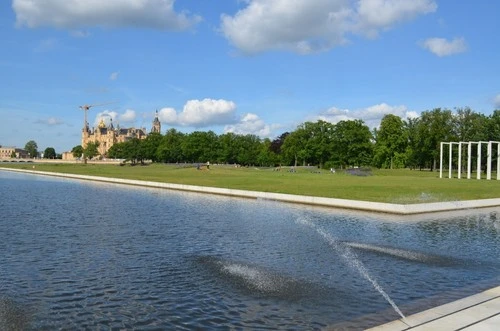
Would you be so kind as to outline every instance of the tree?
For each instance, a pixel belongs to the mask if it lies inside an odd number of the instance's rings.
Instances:
[[[85,159],[91,159],[96,156],[99,155],[98,146],[99,148],[99,142],[89,142],[86,147],[86,148],[83,149],[83,155]]]
[[[416,152],[420,167],[428,167],[432,172],[435,168],[440,154],[440,143],[444,141],[456,141],[457,139],[454,128],[453,115],[451,111],[446,109],[437,108],[430,111],[426,111],[422,113],[416,129],[417,141],[418,141],[415,152]]]
[[[408,142],[408,135],[404,123],[400,117],[392,114],[387,114],[382,118],[379,130],[375,130],[375,138],[376,142],[374,148],[374,165],[379,168],[388,168],[393,169],[394,167],[399,168],[404,167],[406,162],[404,157]]]
[[[145,140],[141,141],[141,143],[144,153],[144,158],[150,160],[154,162],[158,161],[157,152],[158,148],[160,145],[162,139],[162,135],[160,133],[154,132],[148,135]]]
[[[166,134],[162,137],[156,152],[156,160],[160,162],[179,162],[183,161],[184,155],[183,157],[181,145],[185,135],[172,128],[165,133]]]
[[[456,110],[456,114],[453,118],[453,122],[455,134],[459,141],[482,141],[489,140],[489,129],[484,130],[489,127],[488,123],[489,119],[485,115],[474,112],[471,108],[467,107],[463,108],[459,108]]]
[[[44,152],[44,153],[43,157],[47,159],[55,159],[56,157],[56,153],[54,148],[52,147],[47,147]]]
[[[30,157],[37,157],[38,153],[37,148],[38,148],[37,143],[33,140],[31,140],[26,143],[25,148],[24,148]]]
[[[83,147],[81,145],[77,145],[72,148],[71,152],[74,158],[80,158],[83,154]]]
[[[372,159],[373,150],[372,141],[373,137],[369,129],[362,120],[349,120],[347,121],[341,121],[336,124],[333,134],[333,146],[332,159],[333,163],[341,167],[369,165]]]

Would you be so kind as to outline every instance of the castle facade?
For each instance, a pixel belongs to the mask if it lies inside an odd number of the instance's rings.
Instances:
[[[98,150],[101,156],[105,156],[110,148],[115,144],[127,141],[134,138],[141,139],[145,139],[148,135],[145,128],[126,128],[114,127],[112,121],[107,126],[102,117],[97,128],[90,129],[88,123],[86,123],[86,127],[82,129],[82,147],[86,148],[89,143],[99,143]],[[161,133],[161,124],[158,117],[158,111],[156,111],[155,117],[152,123],[151,133]]]

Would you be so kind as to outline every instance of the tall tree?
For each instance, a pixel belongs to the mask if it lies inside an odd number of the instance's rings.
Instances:
[[[38,156],[38,150],[37,152],[38,147],[36,142],[33,140],[31,140],[27,142],[24,149],[25,149],[29,156],[33,158]]]
[[[488,123],[488,119],[485,115],[474,112],[471,108],[467,107],[463,108],[458,108],[454,117],[453,121],[455,133],[459,141],[481,141],[488,140],[489,136]]]
[[[76,145],[78,146],[73,147],[71,151],[72,155],[76,158],[80,158],[82,156],[83,152],[83,147],[80,145]]]
[[[406,130],[404,123],[400,117],[392,114],[387,114],[382,118],[379,130],[375,131],[376,136],[375,137],[376,142],[374,148],[374,165],[380,168],[388,168],[392,169],[395,167],[400,168],[405,166],[405,153],[408,142],[408,133]]]
[[[99,155],[98,146],[99,148],[99,142],[89,142],[86,147],[83,151],[83,155],[85,159],[91,159]]]
[[[416,153],[419,155],[420,162],[419,167],[428,167],[432,171],[436,168],[440,153],[440,143],[444,141],[456,141],[457,139],[454,131],[453,115],[451,111],[446,109],[437,108],[430,111],[423,112],[418,123],[417,134],[417,139],[419,140]]]
[[[369,165],[371,162],[373,151],[372,141],[373,137],[368,126],[366,126],[362,120],[350,120],[346,121],[341,121],[336,124],[333,134],[333,148],[332,159],[333,163],[341,167]]]
[[[185,160],[185,157],[182,152],[182,145],[185,135],[173,128],[170,128],[165,134],[162,138],[156,152],[158,161],[167,163],[168,162],[181,162]]]
[[[47,147],[44,152],[44,153],[43,157],[47,159],[55,159],[56,157],[56,153],[54,148],[52,147]]]

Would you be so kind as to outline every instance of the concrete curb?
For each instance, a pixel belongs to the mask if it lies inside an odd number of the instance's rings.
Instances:
[[[400,215],[416,215],[421,214],[464,210],[471,209],[488,208],[500,206],[500,199],[491,199],[458,201],[415,204],[395,204],[374,202],[353,200],[285,194],[278,193],[251,191],[199,186],[156,182],[115,178],[111,178],[96,176],[82,175],[48,172],[32,170],[5,168],[0,168],[0,170],[25,173],[37,175],[60,177],[74,179],[105,182],[121,184],[184,191],[256,199],[260,199],[293,203],[354,210]]]

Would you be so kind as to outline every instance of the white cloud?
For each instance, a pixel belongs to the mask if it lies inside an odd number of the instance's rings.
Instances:
[[[465,42],[464,38],[454,38],[451,42],[443,38],[430,38],[421,43],[422,47],[429,50],[431,52],[440,57],[442,57],[464,52],[467,50],[467,46]]]
[[[50,117],[50,118],[43,119],[39,119],[34,123],[38,124],[42,124],[50,126],[54,126],[64,124],[64,122],[63,121],[59,119],[54,117]]]
[[[224,131],[226,133],[233,133],[243,135],[252,134],[264,138],[273,136],[273,131],[281,126],[275,125],[268,125],[261,119],[255,114],[249,113],[244,115],[241,119],[239,123],[225,126]]]
[[[497,94],[494,99],[494,104],[497,109],[500,108],[500,94]]]
[[[13,0],[12,7],[16,15],[16,26],[26,26],[32,28],[46,26],[71,29],[91,26],[112,27],[127,27],[131,26],[138,27],[171,30],[181,30],[189,28],[201,20],[199,16],[189,14],[185,12],[177,12],[173,9],[175,0],[88,0],[46,0],[42,1],[24,0]]]
[[[128,109],[125,112],[125,113],[119,115],[119,118],[120,122],[124,122],[131,123],[135,121],[136,117],[136,113],[134,110]]]
[[[378,36],[378,29],[387,29],[397,23],[412,20],[417,16],[423,14],[427,14],[436,11],[438,5],[432,0],[409,0],[404,1],[400,0],[361,0],[358,2],[357,11],[358,16],[357,23],[357,28],[361,33],[371,37]]]
[[[363,120],[366,125],[371,128],[378,127],[382,118],[389,113],[400,117],[403,119],[419,117],[417,113],[413,111],[409,111],[406,106],[402,105],[396,106],[392,106],[385,103],[379,104],[355,110],[341,109],[333,107],[318,115],[309,120],[311,121],[322,120],[333,123],[337,123],[341,121],[352,120],[357,120],[355,119]]]
[[[301,53],[308,53],[330,48],[343,42],[344,24],[350,13],[345,0],[277,0],[273,1],[263,0],[250,0],[246,8],[242,9],[233,16],[222,14],[221,19],[221,29],[226,37],[232,44],[245,53],[255,53],[271,49],[286,49]]]
[[[244,53],[251,54],[269,50],[290,50],[298,53],[305,54],[327,50],[339,45],[346,43],[348,34],[359,34],[374,37],[378,35],[379,30],[387,29],[398,23],[410,20],[420,15],[434,12],[437,6],[434,0],[359,0],[356,5],[354,1],[346,0],[247,0],[245,7],[232,16],[225,14],[221,15],[221,30],[225,37],[238,49]]]
[[[234,102],[221,99],[217,100],[211,99],[206,99],[202,100],[189,100],[184,106],[183,111],[178,113],[174,108],[164,108],[159,111],[159,120],[171,125],[177,125],[195,127],[205,127],[213,125],[223,125],[236,122],[234,117],[236,106]]]
[[[123,113],[121,114],[115,111],[106,110],[97,114],[93,126],[97,127],[102,119],[107,126],[112,122],[115,127],[121,123],[125,123],[132,124],[136,119],[136,111],[128,109]]]
[[[118,72],[114,72],[110,74],[109,79],[115,81],[113,80],[117,80],[120,73]]]

